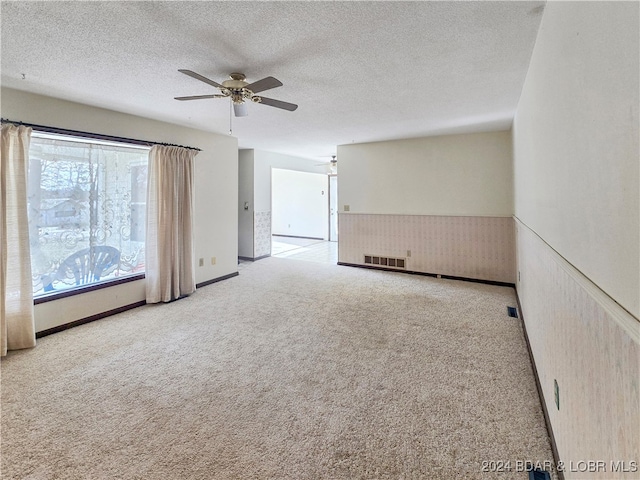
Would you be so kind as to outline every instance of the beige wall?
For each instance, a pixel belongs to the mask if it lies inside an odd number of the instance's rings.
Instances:
[[[509,283],[515,282],[515,245],[513,231],[513,182],[510,132],[502,132],[454,135],[338,146],[338,179],[340,196],[339,215],[339,262],[349,264],[364,264],[364,255],[378,255],[405,259],[406,269],[410,271]]]
[[[508,217],[403,215],[339,213],[339,263],[363,265],[365,255],[382,256],[405,260],[405,271],[451,276],[511,284],[515,283],[515,244],[513,219]]]
[[[196,260],[201,257],[206,259],[203,267],[196,266],[196,279],[198,283],[223,276],[237,271],[238,227],[237,203],[238,199],[238,161],[237,138],[192,129],[80,104],[4,88],[1,92],[1,112],[2,118],[69,129],[197,147],[203,150],[196,156],[195,214],[195,250]],[[42,330],[139,301],[144,299],[144,281],[139,281],[38,305],[35,310],[37,331]],[[209,261],[212,256],[217,257],[215,266]]]
[[[510,132],[493,132],[475,134],[455,135],[338,146],[340,212],[344,212],[344,205],[348,205],[353,213],[466,216],[511,216],[513,212],[513,189]]]
[[[513,128],[514,157],[515,211],[517,219],[517,264],[521,275],[517,287],[531,345],[562,462],[589,460],[639,461],[640,444],[639,343],[640,252],[638,80],[639,70],[639,4],[635,2],[547,2]],[[613,472],[608,462],[606,472],[565,472],[565,478],[595,479],[638,478],[638,472],[624,474]],[[560,410],[554,403],[554,379],[560,386]]]
[[[546,7],[514,123],[515,183],[515,214],[572,264],[635,316],[640,317],[640,247],[639,134],[638,111],[639,99],[638,2],[549,2]]]
[[[637,479],[640,472],[633,472],[622,475],[612,471],[610,461],[624,461],[629,469],[631,460],[639,461],[640,443],[640,398],[638,392],[638,380],[640,376],[640,329],[635,319],[554,251],[530,229],[517,221],[516,230],[518,251],[517,261],[522,279],[517,285],[529,339],[561,461],[568,465],[572,462],[576,470],[578,462],[585,460],[601,460],[606,462],[606,471],[589,473],[567,471],[564,478],[585,480],[596,479]],[[559,385],[560,408],[556,408],[554,396],[554,379]]]

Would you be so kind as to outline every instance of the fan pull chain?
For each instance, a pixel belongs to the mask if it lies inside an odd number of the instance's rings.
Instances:
[[[230,111],[229,120],[229,135],[232,135],[232,101],[230,98],[230,104],[229,102],[230,108],[229,113]]]

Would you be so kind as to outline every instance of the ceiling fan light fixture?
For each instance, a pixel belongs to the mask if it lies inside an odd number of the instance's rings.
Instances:
[[[254,94],[256,93],[282,86],[282,82],[273,77],[267,77],[252,83],[248,83],[244,74],[240,73],[230,73],[230,79],[224,81],[220,84],[190,70],[180,69],[179,72],[215,87],[220,90],[220,94],[216,95],[204,95],[181,97],[173,97],[177,100],[192,100],[210,98],[230,97],[236,116],[245,116],[249,113],[246,108],[245,100],[250,100],[254,103],[257,103],[290,111],[295,111],[298,107],[296,104],[259,96]]]
[[[234,101],[233,105],[234,113],[236,117],[244,117],[248,115],[248,111],[247,106],[244,102],[236,103]]]

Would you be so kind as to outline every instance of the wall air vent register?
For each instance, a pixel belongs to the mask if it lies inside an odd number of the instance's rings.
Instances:
[[[372,255],[364,255],[364,264],[371,265],[389,268],[402,269],[406,269],[406,259],[402,258],[388,257]]]

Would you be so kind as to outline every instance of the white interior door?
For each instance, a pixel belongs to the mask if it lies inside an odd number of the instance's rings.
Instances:
[[[338,241],[338,194],[337,175],[330,175],[329,178],[329,241]]]

